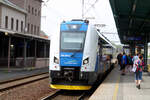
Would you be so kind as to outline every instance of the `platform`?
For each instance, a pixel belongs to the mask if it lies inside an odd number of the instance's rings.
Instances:
[[[120,71],[118,70],[119,68],[115,67],[112,71],[107,77],[104,81],[97,89],[90,98],[89,100],[150,100],[150,76],[147,74],[149,73],[143,72],[143,79],[141,85],[141,89],[137,89],[134,81],[134,73],[128,73],[124,76],[120,75]]]
[[[10,72],[9,73],[7,69],[0,68],[0,82],[1,82],[14,79],[19,78],[20,78],[33,75],[41,73],[49,72],[49,68],[47,67],[43,68],[33,69],[24,69],[20,68],[19,70],[19,68],[15,69],[17,68],[12,68]]]

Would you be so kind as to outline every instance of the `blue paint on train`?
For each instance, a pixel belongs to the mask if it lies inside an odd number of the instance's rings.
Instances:
[[[74,21],[70,22],[65,22],[61,24],[60,30],[63,31],[87,31],[88,27],[88,24],[84,22],[80,21]]]
[[[99,56],[97,55],[96,59],[95,72],[99,71],[98,70],[99,64]]]
[[[61,27],[60,30],[62,31],[69,30],[69,26],[68,28],[67,25],[63,23],[62,25],[61,23]]]
[[[60,66],[68,66],[81,67],[82,61],[83,53],[79,52],[61,52],[60,55]]]

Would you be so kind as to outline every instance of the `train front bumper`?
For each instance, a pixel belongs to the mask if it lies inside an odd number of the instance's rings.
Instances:
[[[75,85],[60,85],[54,84],[50,84],[50,87],[55,89],[59,89],[70,90],[87,90],[91,89],[92,86],[83,86],[85,85],[81,86],[77,85],[79,86]]]

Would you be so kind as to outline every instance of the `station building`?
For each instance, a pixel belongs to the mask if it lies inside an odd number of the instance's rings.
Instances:
[[[0,49],[0,67],[12,68],[15,67],[39,67],[37,68],[49,66],[48,65],[49,50],[50,41],[46,35],[42,33],[40,29],[41,25],[41,6],[42,0],[0,0]]]

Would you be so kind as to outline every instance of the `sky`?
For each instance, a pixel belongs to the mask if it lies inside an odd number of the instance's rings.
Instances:
[[[82,17],[82,0],[43,0],[44,2],[42,5],[42,13],[41,28],[47,35],[51,37],[52,36],[59,33],[59,27],[60,23],[64,20],[79,19],[83,18]],[[83,10],[84,14],[84,18],[90,18],[89,20],[94,22],[96,24],[102,24],[106,25],[103,27],[99,27],[99,28],[104,35],[111,41],[114,41],[114,43],[120,44],[120,42],[116,42],[116,41],[120,41],[118,36],[113,16],[109,2],[109,0],[84,0],[84,6]]]

